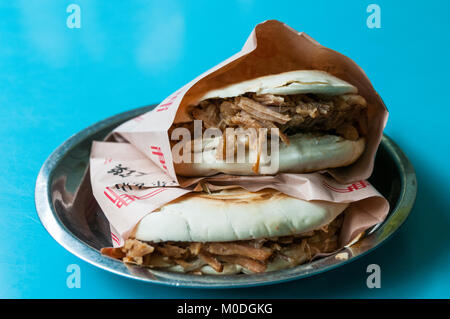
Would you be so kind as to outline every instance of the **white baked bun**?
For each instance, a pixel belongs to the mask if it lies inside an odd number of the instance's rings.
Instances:
[[[270,75],[238,83],[219,89],[207,92],[198,102],[212,98],[224,98],[235,97],[247,93],[284,95],[303,94],[311,93],[316,94],[338,95],[352,93],[357,93],[357,88],[349,83],[338,78],[324,71],[312,70],[299,70]]]
[[[330,203],[319,201],[306,201],[298,199],[272,189],[265,189],[258,192],[250,192],[244,189],[238,188],[209,194],[203,193],[191,193],[163,206],[159,209],[145,216],[134,229],[133,237],[139,240],[156,243],[169,241],[188,242],[217,242],[245,240],[299,234],[318,229],[328,224],[344,211],[349,204],[343,203]]]
[[[266,157],[261,155],[258,172],[253,171],[254,163],[251,156],[256,156],[256,149],[247,149],[245,155],[245,159],[243,163],[227,163],[226,158],[220,159],[217,155],[220,147],[219,138],[208,139],[203,141],[204,146],[202,150],[203,158],[201,162],[197,163],[174,163],[175,170],[178,175],[185,176],[210,176],[218,173],[222,173],[236,175],[273,175],[279,173],[304,173],[317,171],[329,168],[341,167],[349,165],[356,161],[364,151],[365,145],[365,138],[360,138],[354,142],[335,135],[297,134],[289,137],[290,145],[279,143],[278,160],[278,166],[274,162],[276,155],[270,152],[270,143],[268,143],[269,150]]]

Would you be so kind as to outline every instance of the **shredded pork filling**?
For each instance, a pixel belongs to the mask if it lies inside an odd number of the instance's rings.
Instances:
[[[286,96],[269,94],[257,95],[253,93],[248,93],[241,96],[223,99],[209,99],[201,102],[190,111],[193,119],[202,121],[205,128],[218,128],[223,131],[226,127],[253,128],[279,128],[281,132],[280,138],[288,144],[287,136],[302,132],[318,132],[338,135],[350,140],[355,140],[367,134],[367,102],[362,96],[355,94],[347,94],[336,96],[322,96],[310,94],[284,95]]]
[[[226,128],[234,128],[253,135],[249,129],[256,129],[257,142],[248,147],[257,151],[257,158],[252,168],[255,173],[259,172],[260,154],[264,136],[260,136],[259,129],[266,129],[270,138],[280,138],[284,144],[289,145],[289,136],[299,133],[328,134],[340,136],[347,140],[356,141],[361,137],[367,135],[368,128],[367,109],[367,102],[362,96],[355,94],[348,94],[332,96],[308,94],[282,95],[247,93],[238,97],[226,98],[215,98],[202,101],[190,110],[192,120],[202,120],[203,130],[210,128],[217,128],[221,130],[223,136],[218,147],[217,159],[222,160],[224,155],[230,156],[234,154],[226,149],[237,150],[235,137],[227,135]],[[192,136],[194,132],[194,122],[173,124],[169,131],[170,137],[174,128],[183,127],[189,129]],[[279,128],[276,136],[270,136],[272,128]],[[177,141],[171,141],[173,146]]]
[[[268,265],[277,259],[281,259],[287,262],[285,267],[292,267],[309,261],[320,253],[327,253],[335,251],[338,247],[338,238],[343,219],[342,214],[329,224],[317,230],[297,235],[228,242],[165,242],[159,243],[143,242],[136,239],[127,239],[123,247],[119,248],[102,248],[102,253],[121,260],[125,262],[153,268],[166,268],[179,265],[188,273],[201,274],[201,267],[208,265],[220,274],[226,265],[239,265],[251,272],[257,273],[266,271]]]

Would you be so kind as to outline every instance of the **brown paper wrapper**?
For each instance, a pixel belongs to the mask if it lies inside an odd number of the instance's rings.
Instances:
[[[127,140],[145,154],[169,174],[172,178],[176,179],[169,139],[167,132],[171,124],[192,121],[186,114],[186,108],[196,103],[206,92],[240,82],[263,76],[296,70],[322,70],[346,81],[358,88],[359,94],[365,97],[368,103],[368,133],[366,137],[366,148],[360,158],[350,166],[327,170],[339,183],[349,183],[360,180],[366,179],[372,174],[375,154],[381,140],[388,115],[387,109],[364,72],[356,63],[349,58],[339,53],[321,45],[304,33],[299,33],[281,22],[273,20],[269,20],[256,26],[241,51],[187,84],[166,99],[153,110],[125,123],[116,129],[114,132]]]

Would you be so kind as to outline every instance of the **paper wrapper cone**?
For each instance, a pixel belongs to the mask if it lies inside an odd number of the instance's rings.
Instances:
[[[308,201],[324,201],[332,203],[350,203],[345,213],[344,222],[340,237],[341,246],[347,245],[358,235],[368,228],[384,220],[389,210],[389,205],[386,199],[372,186],[367,181],[363,180],[350,184],[339,184],[331,178],[318,173],[310,174],[280,174],[276,176],[231,176],[222,174],[205,178],[182,179],[181,186],[165,172],[132,145],[128,143],[94,142],[91,151],[90,165],[91,181],[94,196],[111,224],[112,238],[115,247],[122,245],[142,218],[156,209],[173,200],[192,191],[200,191],[206,188],[213,191],[238,186],[251,191],[256,191],[266,188],[272,188],[291,196]]]
[[[375,154],[382,137],[382,133],[386,123],[388,115],[387,109],[362,69],[355,62],[343,55],[321,45],[304,33],[300,33],[278,21],[272,20],[260,24],[255,27],[241,51],[198,77],[167,98],[153,110],[123,124],[115,130],[115,134],[123,137],[151,159],[161,168],[167,172],[172,178],[177,179],[174,168],[168,132],[169,127],[174,123],[181,123],[191,121],[186,111],[188,107],[195,104],[206,92],[240,82],[268,75],[297,70],[322,70],[346,81],[358,88],[359,93],[368,101],[368,133],[366,137],[366,147],[364,152],[358,160],[350,166],[327,170],[339,183],[347,183],[367,179],[372,173]]]

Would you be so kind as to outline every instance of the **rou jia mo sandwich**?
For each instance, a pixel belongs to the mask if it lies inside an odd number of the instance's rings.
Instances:
[[[313,70],[300,70],[266,76],[238,83],[219,89],[207,92],[196,104],[181,110],[184,122],[174,124],[171,128],[184,127],[193,131],[194,120],[202,121],[203,129],[216,128],[223,132],[222,137],[206,139],[202,148],[203,156],[202,162],[197,163],[193,161],[175,163],[176,174],[183,176],[207,176],[219,173],[242,175],[258,175],[282,173],[305,173],[346,166],[355,162],[364,151],[367,132],[367,107],[365,98],[359,95],[356,87],[326,72]],[[246,161],[240,163],[229,161],[224,157],[226,145],[230,143],[226,136],[228,128],[247,130],[264,128],[269,130],[273,128],[279,129],[277,135],[268,138],[281,140],[277,166],[270,165],[270,159],[261,157],[261,150],[257,146],[253,149],[256,153],[256,160],[251,160],[248,156]]]
[[[302,70],[277,74],[242,82],[220,89],[207,92],[198,102],[180,110],[186,120],[172,125],[170,135],[178,128],[186,128],[195,135],[195,120],[202,122],[202,133],[211,128],[218,129],[222,134],[217,137],[206,138],[202,135],[202,145],[200,149],[190,148],[190,161],[175,163],[176,174],[184,176],[207,176],[219,173],[226,173],[234,175],[256,175],[286,173],[303,173],[350,165],[364,152],[367,129],[366,99],[357,94],[356,87],[329,74],[321,71]],[[171,271],[198,274],[216,274],[259,273],[288,268],[308,262],[319,254],[333,252],[342,246],[339,242],[344,212],[349,204],[301,200],[272,189],[264,189],[257,192],[249,192],[239,187],[213,192],[189,193],[163,206],[144,217],[136,226],[121,248],[104,248],[103,253],[119,258],[125,262]],[[263,157],[259,142],[254,149],[247,136],[243,142],[249,153],[244,162],[227,161],[228,155],[222,156],[231,143],[234,157],[239,139],[235,136],[230,140],[227,131],[230,127],[244,131],[251,129],[277,129],[276,134],[271,134],[268,139],[280,141],[277,166],[270,165],[273,158]],[[196,152],[202,152],[202,162],[196,162],[192,160]],[[256,153],[256,161],[250,158],[251,151]]]
[[[300,200],[271,189],[266,189],[256,192],[250,192],[240,188],[210,193],[190,193],[171,202],[144,217],[134,229],[130,237],[121,248],[103,248],[102,253],[121,259],[126,262],[154,268],[160,268],[171,271],[198,274],[216,274],[259,273],[291,267],[310,261],[317,254],[331,252],[339,247],[338,239],[342,223],[342,212],[346,209],[348,204],[340,204],[317,201],[311,202]]]
[[[262,273],[296,266],[337,250],[356,241],[365,229],[383,220],[390,205],[371,186],[362,182],[371,174],[375,154],[387,116],[386,108],[363,71],[350,59],[317,43],[305,34],[297,32],[278,21],[269,20],[258,25],[251,34],[241,51],[176,91],[150,112],[123,124],[115,130],[118,144],[109,153],[107,143],[97,143],[91,161],[91,177],[94,193],[112,226],[120,237],[115,243],[122,246],[104,248],[102,252],[125,262],[166,271],[217,275]],[[120,164],[133,172],[143,172],[149,175],[107,174]],[[325,184],[321,174],[298,174],[328,171],[337,183]],[[177,180],[179,186],[160,186],[160,180]],[[240,158],[239,146],[244,146],[244,162]],[[237,136],[228,131],[251,133]],[[108,196],[114,185],[115,197]]]

